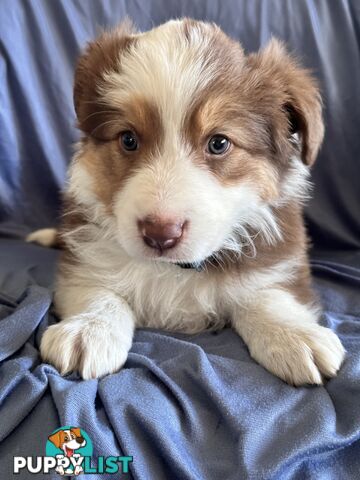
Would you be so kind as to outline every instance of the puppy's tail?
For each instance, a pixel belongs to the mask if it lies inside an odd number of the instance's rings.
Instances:
[[[36,243],[42,246],[51,248],[60,248],[61,244],[58,233],[58,230],[54,228],[46,228],[40,229],[35,231],[31,233],[25,238],[26,242],[32,243]]]

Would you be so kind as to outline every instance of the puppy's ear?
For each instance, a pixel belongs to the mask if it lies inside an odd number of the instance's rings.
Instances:
[[[272,124],[275,145],[281,153],[287,151],[286,144],[289,140],[294,140],[296,133],[299,139],[301,160],[307,165],[313,165],[324,136],[324,126],[322,116],[322,103],[317,83],[308,71],[300,67],[296,61],[287,52],[283,44],[276,39],[272,39],[266,47],[257,54],[249,55],[249,65],[257,71],[269,90],[271,96],[268,100],[276,110],[271,112],[273,125]],[[284,117],[286,122],[284,125]]]
[[[118,26],[112,30],[101,34],[95,41],[89,43],[78,61],[76,68],[74,82],[74,105],[78,120],[78,126],[86,133],[91,133],[100,120],[99,116],[101,111],[106,111],[107,109],[101,102],[101,89],[104,84],[104,75],[115,71],[119,71],[121,54],[128,48],[134,39],[135,28],[129,19],[126,19]],[[107,121],[103,117],[102,122]]]
[[[81,435],[81,433],[80,428],[71,428],[71,430],[75,435],[76,437],[80,437]]]
[[[60,448],[60,446],[63,442],[62,443],[63,437],[63,432],[61,431],[59,431],[55,433],[48,437],[49,441],[50,441],[58,448]]]

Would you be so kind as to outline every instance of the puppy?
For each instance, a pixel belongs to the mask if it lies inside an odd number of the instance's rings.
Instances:
[[[168,22],[146,33],[137,33],[127,22],[90,43],[78,63],[75,76],[74,100],[79,126],[83,134],[70,168],[64,203],[64,214],[58,237],[63,246],[56,286],[55,305],[63,321],[46,329],[41,342],[41,355],[64,374],[77,369],[85,380],[120,370],[126,360],[136,326],[193,333],[230,324],[246,343],[253,358],[269,371],[292,385],[321,384],[324,377],[335,377],[344,357],[344,350],[338,338],[331,330],[318,325],[320,312],[312,291],[307,252],[307,240],[302,217],[302,206],[308,195],[309,168],[315,161],[324,133],[320,97],[315,80],[289,56],[281,43],[273,39],[260,53],[245,55],[239,43],[228,38],[216,25],[186,19]],[[51,243],[54,233],[46,229],[43,242]],[[41,242],[41,232],[34,237]]]

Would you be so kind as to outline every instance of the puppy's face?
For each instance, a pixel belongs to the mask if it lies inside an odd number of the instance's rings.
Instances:
[[[86,445],[86,440],[82,437],[81,432],[79,428],[72,428],[68,430],[61,430],[49,436],[49,440],[58,448],[64,451],[65,455],[72,456],[73,452],[78,449]]]
[[[72,172],[72,191],[82,203],[104,205],[108,216],[116,220],[116,237],[128,255],[174,262],[199,262],[221,250],[241,250],[242,244],[251,240],[251,233],[261,233],[266,241],[274,241],[279,234],[272,209],[302,196],[307,167],[314,161],[323,136],[320,101],[316,87],[311,79],[286,53],[281,45],[275,41],[259,54],[245,56],[239,44],[231,40],[215,26],[189,20],[169,22],[147,33],[136,34],[126,25],[92,43],[79,61],[75,81],[75,103],[79,124],[86,136]]]

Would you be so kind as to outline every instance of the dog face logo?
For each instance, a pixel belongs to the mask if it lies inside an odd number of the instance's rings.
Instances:
[[[92,452],[92,447],[91,442],[87,434],[81,429],[77,427],[72,427],[68,426],[57,430],[50,435],[46,447],[46,451],[47,455],[55,456],[57,460],[56,472],[62,475],[78,475],[84,472],[83,465],[84,456],[91,456]]]
[[[63,451],[65,456],[70,457],[74,455],[74,451],[86,445],[86,440],[82,437],[81,433],[80,428],[71,428],[68,430],[60,430],[54,434],[48,437],[48,438],[55,446]]]

